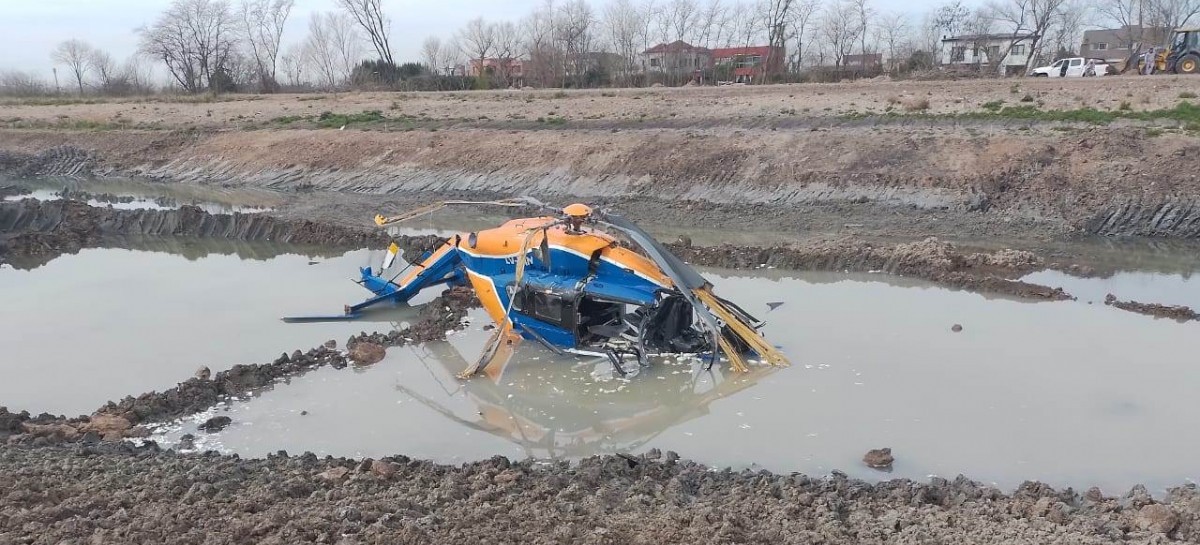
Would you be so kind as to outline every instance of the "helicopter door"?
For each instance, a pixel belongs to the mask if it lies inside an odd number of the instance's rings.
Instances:
[[[561,292],[542,286],[527,284],[514,297],[513,308],[516,313],[533,320],[518,320],[519,324],[526,326],[543,339],[559,348],[575,348],[576,342],[574,331],[577,317],[576,313],[577,291]]]

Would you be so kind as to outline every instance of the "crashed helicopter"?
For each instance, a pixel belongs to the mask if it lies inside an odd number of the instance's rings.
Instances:
[[[289,322],[357,319],[367,308],[385,303],[405,303],[424,289],[440,285],[471,286],[496,327],[479,360],[459,374],[463,379],[509,359],[522,340],[536,341],[554,352],[606,357],[618,374],[625,375],[628,359],[645,366],[650,357],[668,354],[706,355],[709,367],[723,356],[734,370],[747,372],[753,359],[774,366],[788,365],[785,357],[757,331],[765,324],[733,303],[716,295],[710,282],[639,227],[621,216],[576,203],[558,210],[529,197],[486,202],[445,201],[394,217],[375,216],[377,226],[389,227],[453,205],[490,205],[534,208],[551,214],[510,220],[495,228],[454,235],[391,277],[386,276],[400,251],[396,243],[391,244],[380,268],[362,267],[357,282],[372,292],[375,297],[345,308],[344,315],[286,318]],[[625,236],[632,247],[606,230]]]

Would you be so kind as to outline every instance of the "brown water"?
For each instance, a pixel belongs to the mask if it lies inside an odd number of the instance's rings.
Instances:
[[[163,428],[157,438],[170,445],[214,412],[228,412],[235,424],[222,433],[201,437],[201,446],[255,457],[279,450],[357,456],[407,455],[454,463],[499,454],[516,457],[571,458],[606,452],[639,452],[655,446],[710,464],[823,474],[836,468],[868,479],[883,476],[861,466],[860,456],[870,448],[890,446],[897,456],[894,477],[964,474],[1010,488],[1029,478],[1078,487],[1098,485],[1115,492],[1140,482],[1158,488],[1200,478],[1191,454],[1200,446],[1200,397],[1193,395],[1200,381],[1198,324],[1179,324],[1080,302],[1032,303],[992,298],[884,276],[805,273],[788,277],[714,274],[718,292],[768,320],[767,338],[782,346],[795,365],[782,370],[760,369],[746,376],[704,372],[692,361],[660,363],[627,380],[616,379],[603,361],[559,358],[528,344],[497,383],[482,378],[461,383],[452,376],[482,350],[484,318],[476,313],[468,330],[443,343],[390,350],[386,360],[366,370],[318,370],[260,394]],[[771,300],[786,303],[772,313],[764,311]]]
[[[304,249],[267,245],[205,242],[189,256],[187,244],[165,246],[184,255],[136,250],[94,249],[58,258],[30,272],[0,266],[0,345],[5,349],[0,361],[0,406],[69,415],[88,413],[109,400],[171,386],[190,377],[202,364],[215,372],[239,363],[256,363],[273,360],[282,352],[310,348],[332,338],[341,343],[364,328],[386,328],[412,316],[404,311],[372,315],[376,323],[283,324],[279,317],[297,314],[337,314],[345,303],[359,302],[370,294],[349,280],[358,265],[367,263],[371,252],[361,251],[330,258],[278,253]],[[220,252],[273,256],[260,260],[247,260]]]

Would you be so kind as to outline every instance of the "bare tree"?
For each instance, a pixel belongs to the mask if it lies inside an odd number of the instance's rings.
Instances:
[[[293,44],[281,53],[279,59],[279,69],[287,86],[294,88],[300,87],[303,83],[304,62],[304,54],[303,47],[299,45]]]
[[[855,5],[852,0],[834,0],[826,6],[819,22],[819,32],[833,55],[836,67],[840,68],[844,66],[845,58],[851,53],[858,38],[858,33],[861,27]]]
[[[133,54],[126,59],[122,64],[119,70],[129,87],[130,92],[136,94],[148,94],[152,89],[152,70],[146,66],[143,56],[137,54]]]
[[[971,11],[963,4],[961,0],[956,0],[938,8],[935,13],[933,21],[937,29],[943,32],[950,37],[954,37],[963,34],[963,28],[968,22],[971,16]]]
[[[422,60],[430,71],[436,73],[441,68],[438,64],[441,57],[442,41],[436,36],[429,36],[422,42],[421,54]]]
[[[90,53],[90,59],[89,63],[97,81],[97,86],[102,92],[110,90],[122,75],[119,70],[112,56],[106,52],[99,49],[92,49]]]
[[[869,0],[853,0],[855,13],[859,27],[858,32],[861,42],[860,52],[864,57],[865,63],[865,56],[868,52],[867,39],[871,35],[872,21],[875,14],[874,10],[870,5]]]
[[[1001,60],[1007,56],[1017,41],[1024,36],[1028,36],[1031,53],[1026,60],[1025,73],[1033,68],[1045,40],[1053,24],[1057,22],[1061,16],[1061,11],[1067,0],[1003,0],[988,4],[992,18],[1010,29],[1012,38],[1006,51],[998,56]]]
[[[764,11],[765,22],[768,38],[768,46],[772,49],[766,60],[765,70],[768,76],[778,74],[782,70],[785,59],[773,53],[777,51],[784,51],[789,37],[789,22],[792,17],[791,11],[795,0],[765,0]]]
[[[529,57],[529,66],[526,72],[527,78],[535,79],[538,86],[546,87],[557,78],[558,68],[561,63],[558,52],[555,48],[554,37],[554,23],[555,9],[552,0],[547,0],[544,4],[522,19],[520,27],[523,38],[525,50]]]
[[[615,0],[605,6],[602,15],[602,23],[608,39],[617,54],[621,56],[622,60],[620,75],[624,84],[628,85],[639,54],[642,50],[641,44],[639,40],[640,29],[644,27],[644,23],[641,19],[641,11],[629,0]]]
[[[459,40],[464,52],[468,57],[478,61],[477,70],[477,76],[484,77],[487,59],[489,55],[494,53],[496,42],[495,26],[486,22],[483,18],[479,17],[469,21],[459,33]]]
[[[43,80],[31,73],[14,70],[0,71],[0,96],[16,96],[20,97],[42,95],[51,92],[50,86]]]
[[[77,39],[71,39],[60,43],[51,54],[52,60],[57,63],[66,65],[76,80],[79,94],[82,96],[84,92],[84,78],[92,69],[93,58],[93,48],[85,42]]]
[[[812,27],[815,18],[821,5],[819,0],[797,0],[791,10],[791,15],[788,22],[795,45],[791,54],[792,58],[791,63],[793,70],[799,70],[804,58],[805,49],[807,45],[806,40],[806,35]]]
[[[234,50],[233,30],[234,20],[227,1],[222,0],[175,0],[154,24],[139,31],[141,36],[139,51],[164,63],[172,77],[188,92],[196,92],[208,88],[215,92],[223,90],[214,78],[226,73],[226,64]]]
[[[390,21],[382,12],[382,0],[337,0],[338,4],[357,22],[366,33],[381,60],[390,65],[395,65],[389,43]]]
[[[564,81],[568,74],[575,76],[578,86],[582,86],[585,80],[588,64],[588,58],[593,46],[595,17],[589,5],[585,0],[568,0],[559,6],[555,18],[555,37],[562,51],[566,69],[563,73]]]
[[[692,34],[696,24],[696,20],[699,10],[695,0],[671,0],[664,7],[663,13],[675,40],[694,41]]]
[[[1200,13],[1200,0],[1147,0],[1146,9],[1150,11],[1153,19],[1157,21],[1168,30],[1167,40],[1170,38],[1169,33],[1175,29],[1187,26],[1190,21]]]
[[[728,31],[730,17],[728,8],[722,0],[709,0],[707,6],[697,14],[696,23],[696,45],[707,48],[719,43]]]
[[[508,87],[514,84],[512,75],[515,63],[521,47],[521,36],[516,25],[511,22],[506,21],[494,25],[493,33],[494,39],[494,56],[497,61],[496,69],[504,87]]]
[[[1059,8],[1055,21],[1050,25],[1048,41],[1054,51],[1068,51],[1074,54],[1079,52],[1077,48],[1081,41],[1082,28],[1090,16],[1090,4],[1080,0],[1068,0]]]
[[[343,12],[313,13],[309,23],[309,33],[305,41],[303,51],[306,64],[311,70],[320,86],[334,90],[348,80],[351,72],[361,57],[361,47],[355,24]]]
[[[875,28],[878,42],[882,43],[886,48],[888,59],[887,65],[890,71],[895,70],[898,65],[897,61],[902,45],[909,32],[908,16],[902,12],[895,12],[881,15],[879,23]]]
[[[248,46],[255,65],[260,91],[271,92],[277,90],[276,73],[283,31],[294,4],[294,0],[241,0],[240,15],[245,42]]]

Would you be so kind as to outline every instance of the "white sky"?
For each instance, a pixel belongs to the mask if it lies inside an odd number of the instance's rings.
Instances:
[[[171,0],[0,0],[0,69],[15,69],[37,73],[48,80],[51,76],[50,51],[62,40],[78,38],[107,51],[120,61],[135,52],[137,44],[136,28],[151,23]],[[481,16],[489,20],[517,20],[542,4],[543,0],[384,0],[384,9],[392,20],[392,45],[397,61],[419,61],[419,45],[429,35],[449,37],[468,20]],[[310,13],[334,9],[333,0],[297,0],[284,37],[285,45],[303,40]],[[915,16],[943,3],[939,0],[914,1],[908,0],[874,0],[875,7],[882,12],[902,10]],[[598,9],[604,0],[591,0],[593,7]]]

